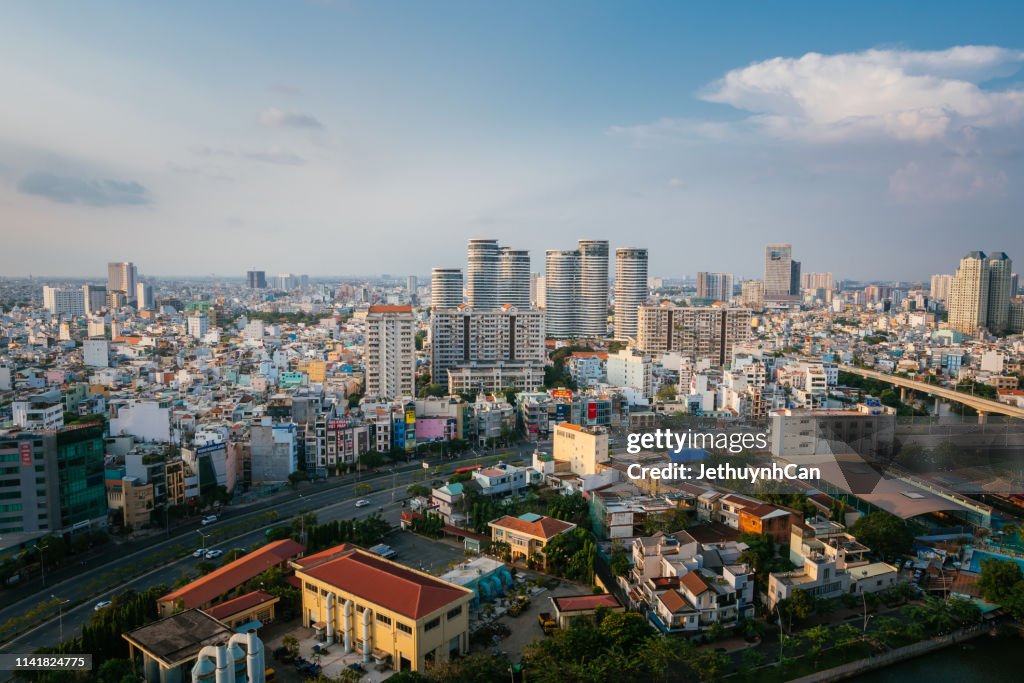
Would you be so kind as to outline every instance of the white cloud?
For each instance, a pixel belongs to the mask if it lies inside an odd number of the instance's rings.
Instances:
[[[1005,171],[988,165],[977,159],[958,157],[945,164],[931,164],[914,161],[908,163],[893,173],[889,179],[889,192],[896,200],[907,203],[940,204],[975,199],[990,199],[1006,196],[1008,181]]]
[[[668,182],[668,186],[671,188],[680,188],[685,187],[685,183],[682,179],[677,177],[672,177]]]
[[[750,113],[749,122],[774,137],[820,141],[837,141],[867,137],[917,141],[938,140],[969,128],[990,128],[1019,124],[1024,116],[1024,90],[992,91],[979,86],[991,78],[1013,74],[1024,62],[1024,52],[996,47],[967,46],[938,51],[869,50],[864,52],[829,55],[809,53],[797,58],[775,58],[730,71],[700,94],[703,100],[730,105]]]
[[[286,112],[276,108],[272,108],[261,113],[260,120],[263,125],[271,127],[288,127],[312,129],[323,129],[324,125],[317,119],[313,116],[305,113],[297,112]]]

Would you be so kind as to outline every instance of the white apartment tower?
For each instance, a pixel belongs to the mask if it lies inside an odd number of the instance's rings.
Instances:
[[[507,363],[532,363],[542,370],[546,358],[544,312],[527,307],[521,309],[506,304],[496,309],[478,310],[467,307],[433,311],[431,318],[431,380],[442,385],[448,381],[448,371],[467,365],[482,366]]]
[[[580,273],[577,328],[578,336],[594,337],[602,337],[607,335],[609,284],[609,243],[605,240],[579,240],[578,245]]]
[[[468,245],[466,282],[467,302],[472,308],[483,309],[495,308],[499,305],[498,296],[498,279],[499,247],[496,239],[470,239]]]
[[[988,257],[982,252],[976,251],[969,253],[960,260],[960,265],[953,279],[948,306],[949,324],[952,329],[971,335],[976,334],[979,328],[985,327],[988,321],[988,303],[990,278]]]
[[[648,253],[646,249],[638,248],[618,248],[616,253],[615,306],[614,310],[615,320],[615,336],[620,339],[633,338],[637,335],[638,308],[646,302],[648,291]]]
[[[546,335],[555,338],[570,338],[578,335],[577,319],[580,273],[580,254],[578,250],[546,250],[546,272],[544,284],[544,291],[546,319]]]
[[[936,274],[931,276],[930,289],[929,298],[936,301],[946,302],[949,298],[951,291],[953,276],[946,274]]]
[[[462,304],[463,296],[463,275],[461,269],[453,268],[433,268],[431,275],[431,310],[438,310],[458,307]]]
[[[528,250],[515,250],[508,247],[503,247],[499,250],[498,269],[498,305],[508,304],[518,308],[528,308],[531,304],[531,288],[530,255]]]
[[[750,309],[719,306],[681,308],[666,302],[659,305],[644,305],[639,308],[637,342],[636,347],[645,354],[676,352],[695,361],[707,359],[716,367],[730,364],[735,344],[747,341],[751,338],[751,313]]]
[[[416,360],[415,344],[416,322],[411,305],[374,305],[368,309],[366,321],[367,326],[364,349],[365,381],[365,395],[369,397],[395,399],[408,396],[415,396],[415,382]]]
[[[83,316],[87,313],[85,291],[78,287],[57,287],[43,286],[43,300],[44,306],[52,315],[59,315]]]

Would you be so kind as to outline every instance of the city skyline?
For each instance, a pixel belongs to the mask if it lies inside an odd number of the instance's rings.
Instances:
[[[240,274],[251,268],[319,274],[364,272],[427,273],[432,265],[456,265],[466,239],[488,233],[536,256],[582,237],[649,247],[651,273],[668,277],[710,270],[757,278],[764,243],[793,243],[806,270],[861,280],[924,280],[978,247],[1024,254],[1021,130],[1024,111],[1020,74],[1024,54],[1014,29],[1020,8],[995,2],[988,13],[952,2],[936,6],[925,28],[916,9],[864,4],[849,8],[690,8],[658,3],[639,9],[594,2],[585,12],[535,3],[509,8],[452,3],[436,8],[404,6],[400,21],[385,5],[350,2],[255,6],[241,18],[229,8],[54,4],[7,4],[1,13],[0,54],[9,103],[0,114],[0,197],[4,241],[0,274],[93,276],[109,262],[112,241],[136,240],[129,256],[152,275]],[[191,246],[187,261],[156,245],[171,237]],[[786,28],[763,32],[767,19]],[[722,237],[738,249],[722,252]],[[727,23],[732,41],[719,40]]]

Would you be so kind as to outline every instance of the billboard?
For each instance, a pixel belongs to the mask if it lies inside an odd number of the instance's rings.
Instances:
[[[573,391],[569,389],[552,389],[551,394],[552,398],[556,399],[565,400],[571,400],[573,395]]]
[[[32,443],[29,441],[21,441],[19,444],[19,450],[21,465],[24,467],[32,467]]]

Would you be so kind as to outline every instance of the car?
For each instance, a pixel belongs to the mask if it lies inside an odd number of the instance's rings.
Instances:
[[[107,607],[111,606],[112,602],[108,600],[104,600],[99,602],[94,605],[94,611],[97,612],[101,611]]]
[[[219,558],[223,555],[223,551],[215,549],[206,551],[205,555],[205,559],[210,560]]]
[[[196,549],[192,554],[192,557],[197,558],[201,558],[206,554],[206,550],[203,548],[198,548],[200,549]]]
[[[359,499],[355,504],[356,507],[360,508],[365,507],[371,505],[370,501],[366,499]]]
[[[201,524],[204,526],[215,523],[218,519],[217,515],[208,515],[201,520]]]

